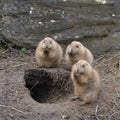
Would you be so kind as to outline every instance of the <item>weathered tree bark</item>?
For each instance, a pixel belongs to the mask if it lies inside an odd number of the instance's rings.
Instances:
[[[72,93],[73,89],[72,81],[70,79],[70,72],[65,70],[62,68],[38,68],[34,69],[30,69],[26,71],[25,72],[24,78],[26,86],[30,91],[32,98],[39,102],[50,102],[50,103],[55,101],[55,102],[61,99],[63,100],[64,97],[70,95]]]

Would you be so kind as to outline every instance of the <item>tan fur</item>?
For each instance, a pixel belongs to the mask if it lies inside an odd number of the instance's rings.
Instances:
[[[91,50],[89,50],[79,42],[77,41],[73,41],[72,43],[68,45],[66,49],[65,58],[66,62],[70,69],[73,65],[74,64],[78,61],[81,60],[85,60],[89,63],[92,64],[93,62],[93,56],[91,52],[89,51]],[[73,55],[71,56],[68,54],[71,53],[72,50]]]
[[[100,83],[100,79],[99,75],[95,69],[93,68],[92,67],[87,61],[83,60],[79,60],[76,64],[73,65],[71,73],[71,78],[73,82],[74,90],[74,94],[77,96],[86,103],[90,103],[95,101],[100,91],[101,84]]]
[[[40,68],[41,67],[55,67],[59,66],[63,57],[63,51],[61,47],[56,41],[49,37],[47,37],[41,41],[38,45],[35,53],[36,60]]]

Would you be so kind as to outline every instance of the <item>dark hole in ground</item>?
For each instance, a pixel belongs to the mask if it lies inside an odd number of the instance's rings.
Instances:
[[[47,84],[44,84],[40,85],[36,85],[32,90],[30,89],[34,86],[29,86],[30,94],[32,98],[38,102],[43,103],[44,103],[48,102],[49,94],[50,90],[51,90],[50,86],[45,85]]]
[[[67,73],[63,74],[59,72],[55,73],[50,72],[50,73],[43,70],[30,70],[32,71],[27,71],[25,77],[26,87],[29,89],[31,97],[35,100],[40,103],[50,103],[65,102],[69,97],[72,93],[73,92],[73,88],[72,83],[69,77],[69,74]]]

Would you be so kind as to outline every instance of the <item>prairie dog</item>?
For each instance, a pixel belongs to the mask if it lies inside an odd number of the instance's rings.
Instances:
[[[91,52],[89,51],[91,50],[89,50],[79,42],[77,41],[73,41],[72,43],[67,46],[65,55],[65,59],[67,64],[70,69],[73,65],[74,64],[80,60],[85,60],[89,63],[92,64],[93,62],[93,56]]]
[[[35,54],[36,60],[40,68],[41,67],[55,67],[59,66],[63,57],[63,51],[61,47],[56,41],[49,37],[44,38],[40,43],[39,43],[35,52]]]
[[[83,60],[79,60],[76,64],[73,65],[71,73],[71,78],[73,82],[74,89],[74,93],[76,97],[77,96],[85,103],[90,103],[95,101],[100,91],[101,86],[100,79],[99,75],[95,69],[93,68],[92,67],[87,61]]]

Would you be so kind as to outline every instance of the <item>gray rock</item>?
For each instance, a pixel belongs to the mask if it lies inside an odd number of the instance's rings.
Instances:
[[[84,44],[84,40],[85,40],[89,38],[97,38],[105,34],[110,34],[116,31],[120,31],[120,0],[67,0],[14,0],[2,0],[0,6],[0,13],[1,19],[0,26],[0,34],[2,35],[7,39],[11,41],[19,46],[30,47],[35,47],[40,40],[47,36],[49,36],[56,39],[59,43],[64,44],[66,44],[73,40],[79,40],[83,42]],[[103,1],[103,3],[99,2]]]

